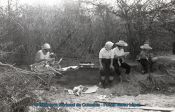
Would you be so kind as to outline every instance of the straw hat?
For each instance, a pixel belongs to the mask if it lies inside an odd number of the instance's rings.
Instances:
[[[120,41],[116,43],[116,45],[124,47],[128,46],[128,45],[125,41],[121,40]]]
[[[151,45],[147,44],[145,44],[139,47],[142,49],[145,49],[150,50],[153,48],[149,46]]]

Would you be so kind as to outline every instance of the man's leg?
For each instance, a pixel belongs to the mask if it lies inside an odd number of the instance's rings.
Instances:
[[[118,61],[117,59],[114,59],[113,64],[114,62],[113,66],[114,64],[114,71],[119,79],[120,78],[121,78],[121,73],[119,68]],[[120,80],[121,80],[122,79],[120,79]]]
[[[113,83],[115,71],[112,69],[110,69],[109,74],[109,85],[112,86],[112,81]]]
[[[130,65],[129,65],[126,63],[121,63],[121,67],[127,70],[126,71],[125,73],[127,74],[124,74],[124,81],[125,79],[128,83],[129,80],[129,76],[130,70],[131,69]]]
[[[149,64],[148,65],[148,60],[144,59],[141,59],[140,62],[143,68],[143,73],[147,73],[148,72],[148,68]]]
[[[129,74],[131,69],[130,65],[129,65],[126,63],[121,63],[121,67],[127,70],[126,71],[125,73],[128,75]]]
[[[104,68],[101,70],[100,71],[100,81],[103,87],[104,89],[105,87],[105,81],[106,77],[105,74],[106,72]]]
[[[149,68],[150,72],[153,72],[153,62],[150,58],[149,60]]]

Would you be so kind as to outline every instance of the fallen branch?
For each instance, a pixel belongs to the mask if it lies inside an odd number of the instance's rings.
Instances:
[[[15,70],[16,73],[19,73],[25,75],[23,74],[28,75],[29,75],[33,77],[35,77],[46,84],[49,85],[50,81],[50,79],[49,77],[49,81],[47,81],[40,76],[44,76],[45,73],[36,72],[24,70],[19,68],[14,67],[14,66],[9,64],[5,64],[0,62],[0,66],[6,67],[11,69]],[[56,73],[60,74],[61,73],[55,70]],[[45,74],[49,76],[49,75],[51,74]],[[50,76],[50,77],[54,77],[52,76]]]

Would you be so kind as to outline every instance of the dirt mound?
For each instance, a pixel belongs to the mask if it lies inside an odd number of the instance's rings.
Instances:
[[[36,89],[37,89],[40,84],[39,80],[35,77],[36,74],[32,72],[25,70],[20,69],[8,64],[6,64],[0,63],[0,98],[0,102],[2,103],[0,106],[0,110],[6,112],[11,111],[8,109],[12,109],[11,107],[15,108],[19,105],[20,105],[18,101],[22,100],[23,99],[37,99],[37,95],[33,94],[32,91]],[[23,106],[26,105],[26,107],[31,100],[25,100],[27,101],[25,105],[25,103],[22,103]]]

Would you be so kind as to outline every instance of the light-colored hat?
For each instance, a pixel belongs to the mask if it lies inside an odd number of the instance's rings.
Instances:
[[[145,44],[139,47],[142,49],[145,49],[150,50],[153,48],[149,46],[151,45],[147,44]]]
[[[120,41],[116,43],[116,45],[125,47],[129,45],[125,42],[126,41],[121,40]]]
[[[51,49],[51,48],[50,44],[46,43],[42,46],[42,49]]]
[[[113,42],[109,41],[108,40],[105,44],[105,47],[112,48],[112,46],[115,44]]]

